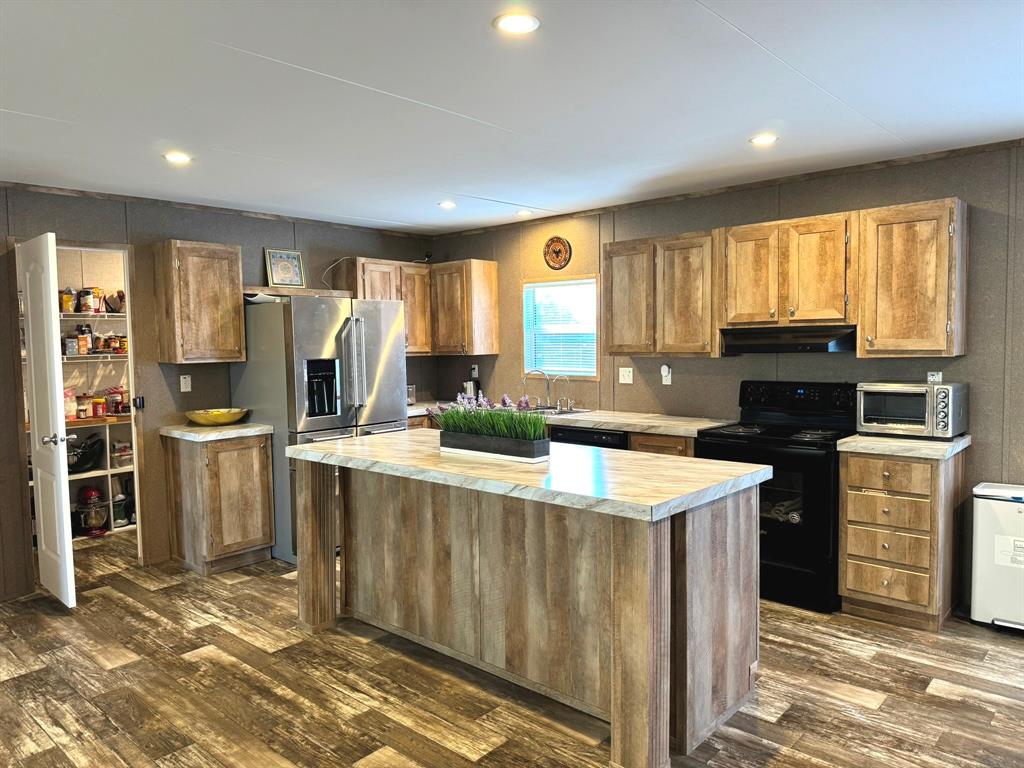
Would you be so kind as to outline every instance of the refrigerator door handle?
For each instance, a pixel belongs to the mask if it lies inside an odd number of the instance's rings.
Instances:
[[[362,407],[367,405],[368,393],[366,362],[366,351],[365,322],[364,318],[356,317],[358,331],[357,340],[359,352],[359,375],[360,385],[358,406]]]
[[[356,341],[354,330],[357,318],[349,317],[345,322],[342,328],[342,353],[344,358],[345,378],[346,384],[345,388],[348,394],[346,405],[355,408],[360,407],[358,384],[358,375],[356,369]]]

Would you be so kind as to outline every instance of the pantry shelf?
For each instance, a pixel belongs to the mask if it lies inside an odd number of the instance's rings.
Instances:
[[[60,320],[123,320],[127,319],[127,313],[60,313]]]
[[[114,355],[106,354],[92,354],[90,355],[68,356],[62,356],[62,363],[69,363],[107,362],[112,362],[117,361],[124,362],[128,362],[128,355],[124,354],[118,354]]]

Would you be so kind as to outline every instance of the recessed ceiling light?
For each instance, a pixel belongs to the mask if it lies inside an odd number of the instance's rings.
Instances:
[[[779,136],[771,133],[759,133],[749,139],[749,143],[759,147],[766,147],[774,145],[775,143],[779,141]]]
[[[172,150],[163,154],[163,157],[170,163],[174,165],[186,165],[192,162],[193,158],[184,152],[176,150]]]
[[[450,200],[443,200],[438,203],[438,206],[444,210],[451,210],[457,207],[457,205],[454,201]]]
[[[493,22],[494,26],[501,31],[509,34],[518,35],[526,34],[535,31],[540,25],[540,21],[537,17],[530,14],[522,13],[508,13],[496,17]]]
[[[533,211],[528,209],[520,209],[516,214],[516,216],[521,217],[528,217],[533,215]]]

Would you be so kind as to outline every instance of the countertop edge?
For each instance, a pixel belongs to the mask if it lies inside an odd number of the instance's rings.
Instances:
[[[272,434],[275,430],[272,425],[257,423],[247,423],[219,426],[206,426],[189,424],[167,425],[159,428],[159,435],[194,442],[211,442],[228,439],[268,434]]]
[[[311,450],[300,445],[286,447],[286,455],[291,458],[364,471],[374,472],[528,500],[581,509],[648,522],[654,522],[757,485],[772,476],[772,467],[761,465],[747,473],[665,501],[652,506],[625,501],[602,499],[570,492],[531,487],[505,481],[486,478],[476,478],[436,469],[427,470],[375,459],[371,460]]]
[[[945,460],[963,451],[972,444],[972,435],[966,434],[949,441],[862,435],[854,435],[838,441],[837,448],[841,452],[872,454],[938,460]]]
[[[617,415],[608,418],[603,414],[616,412],[597,411],[581,413],[577,415],[563,413],[547,416],[548,425],[574,427],[586,429],[604,429],[649,434],[695,438],[698,430],[730,423],[731,421],[698,417],[678,417],[661,414],[635,414],[631,412],[624,412],[621,417]],[[658,419],[654,424],[643,419]],[[665,423],[665,419],[678,421]]]

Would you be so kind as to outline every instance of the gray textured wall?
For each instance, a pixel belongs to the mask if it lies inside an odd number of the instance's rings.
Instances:
[[[522,346],[520,281],[528,276],[551,274],[542,263],[541,245],[552,233],[567,237],[573,245],[573,260],[567,272],[596,273],[601,243],[673,234],[715,227],[953,196],[963,198],[970,207],[970,247],[967,308],[968,355],[957,359],[859,360],[852,355],[757,355],[709,360],[666,356],[602,359],[600,384],[582,383],[561,390],[575,396],[582,406],[700,416],[736,418],[739,381],[747,378],[825,380],[922,379],[927,370],[942,370],[946,379],[971,383],[971,431],[975,440],[967,460],[967,481],[1024,482],[1024,440],[1018,427],[1024,394],[1024,256],[1024,148],[998,148],[947,158],[845,172],[668,203],[655,203],[606,213],[518,224],[468,235],[449,235],[434,239],[432,252],[442,260],[473,257],[498,260],[501,295],[501,355],[496,358],[442,358],[438,364],[438,394],[448,396],[466,376],[469,362],[480,362],[485,391],[521,393]],[[618,385],[616,368],[621,365],[634,366],[634,384]],[[673,368],[673,385],[662,386],[658,368],[667,361]]]

